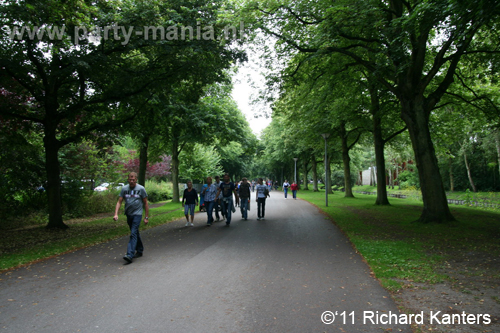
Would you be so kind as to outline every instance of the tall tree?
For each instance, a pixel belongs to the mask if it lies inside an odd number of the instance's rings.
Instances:
[[[43,130],[49,211],[49,228],[67,228],[62,219],[61,202],[59,149],[96,131],[108,131],[133,118],[137,110],[120,108],[120,103],[128,97],[140,94],[154,85],[169,80],[180,80],[184,71],[195,63],[193,60],[210,54],[226,62],[234,61],[237,52],[219,41],[180,37],[168,39],[147,38],[136,33],[129,33],[133,27],[143,27],[156,26],[168,31],[170,27],[196,26],[200,23],[210,25],[216,22],[220,2],[193,1],[122,1],[118,6],[116,2],[70,1],[61,2],[57,1],[37,2],[21,0],[4,4],[0,7],[0,25],[10,28],[11,33],[0,36],[0,61],[1,75],[12,79],[22,87],[21,95],[30,96],[31,103],[0,109],[1,116],[37,123]],[[101,38],[93,38],[95,26],[105,28]]]
[[[290,52],[290,48],[319,57],[333,53],[344,55],[353,62],[366,68],[384,87],[398,98],[401,106],[401,116],[408,128],[418,169],[424,205],[419,222],[445,222],[454,220],[448,205],[429,128],[431,114],[454,81],[457,67],[465,55],[481,53],[485,55],[496,52],[496,45],[482,36],[491,36],[496,29],[500,12],[500,3],[495,0],[489,0],[470,3],[451,0],[443,1],[406,1],[400,0],[382,1],[376,0],[365,2],[346,0],[334,2],[320,2],[313,6],[307,1],[283,1],[279,3],[268,1],[260,5],[253,2],[249,8],[256,8],[257,17],[262,22],[261,27],[287,45],[280,50]]]

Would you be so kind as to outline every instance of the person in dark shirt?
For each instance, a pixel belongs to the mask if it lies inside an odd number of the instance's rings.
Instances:
[[[239,198],[237,193],[236,188],[234,183],[230,181],[230,177],[227,172],[224,176],[224,181],[220,185],[216,196],[217,198],[221,192],[222,194],[221,204],[222,206],[222,210],[225,215],[226,219],[226,226],[229,226],[231,221],[231,215],[233,207],[233,192],[235,196],[235,201],[238,206]]]
[[[184,208],[184,212],[186,219],[186,226],[193,226],[195,207],[197,206],[198,202],[198,196],[197,191],[192,187],[192,183],[193,182],[189,181],[187,183],[187,187],[184,191],[182,201],[182,205]],[[191,216],[191,222],[189,222],[188,212]]]
[[[248,183],[247,178],[243,178],[239,188],[240,205],[240,209],[242,214],[242,218],[247,221],[250,201],[251,193],[250,189],[251,187],[250,183]]]

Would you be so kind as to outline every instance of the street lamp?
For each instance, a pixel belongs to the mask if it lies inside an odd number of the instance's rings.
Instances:
[[[325,156],[324,160],[325,168],[325,204],[327,208],[328,206],[328,181],[327,164],[327,139],[328,139],[330,135],[329,133],[325,133],[320,135],[324,138],[325,144]]]
[[[297,170],[296,165],[298,158],[293,158],[295,162],[295,174],[294,178],[296,185],[297,183]]]

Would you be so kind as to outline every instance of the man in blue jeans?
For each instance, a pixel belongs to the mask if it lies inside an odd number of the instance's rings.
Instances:
[[[202,195],[204,196],[204,201],[207,213],[207,226],[211,226],[213,222],[213,212],[214,206],[216,203],[217,193],[217,189],[216,185],[212,184],[212,179],[211,177],[207,177],[207,187],[204,187],[204,188],[201,194]]]
[[[250,190],[251,186],[249,182],[248,184],[247,178],[243,178],[239,188],[240,208],[242,214],[242,218],[247,221],[248,215],[249,205],[251,198],[251,192]]]
[[[118,201],[116,205],[114,219],[116,222],[118,219],[118,212],[124,199],[125,201],[125,213],[129,227],[131,232],[126,255],[122,258],[128,263],[132,263],[133,258],[137,258],[143,256],[144,247],[140,236],[139,229],[142,217],[143,209],[145,207],[145,214],[144,223],[147,224],[149,220],[149,209],[146,190],[142,185],[137,184],[137,175],[135,172],[131,172],[128,176],[128,185],[122,187]]]
[[[240,204],[239,203],[239,199],[238,195],[236,191],[236,187],[234,183],[230,181],[229,173],[225,173],[224,176],[224,181],[220,185],[216,197],[222,192],[222,198],[221,200],[222,210],[226,217],[226,226],[229,226],[231,221],[231,217],[233,206],[233,192],[236,200],[236,205]]]

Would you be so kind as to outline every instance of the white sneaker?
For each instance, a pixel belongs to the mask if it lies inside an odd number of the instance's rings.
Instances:
[[[189,222],[187,222],[185,226],[187,226],[185,227],[189,226]]]
[[[195,225],[193,223],[189,223],[191,224],[189,225],[193,227]]]

